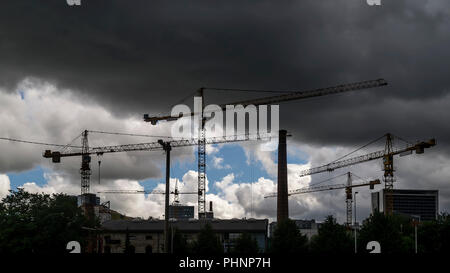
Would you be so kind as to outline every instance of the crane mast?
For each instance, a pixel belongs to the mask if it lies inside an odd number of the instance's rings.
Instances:
[[[392,136],[389,132],[386,136],[386,142],[383,159],[383,166],[384,174],[383,179],[385,184],[386,196],[385,202],[386,206],[385,211],[389,214],[393,213],[393,185],[395,180],[394,177],[393,155],[392,140]]]
[[[199,95],[201,98],[202,103],[201,108],[199,119],[199,126],[198,131],[199,129],[198,140],[198,194],[198,215],[199,219],[202,218],[206,218],[205,208],[206,204],[205,189],[206,191],[206,155],[205,124],[206,120],[205,120],[203,111],[204,107],[204,89],[200,87],[199,91]]]
[[[345,189],[346,199],[346,221],[347,225],[350,225],[352,221],[352,214],[353,216],[352,207],[353,202],[352,185],[352,176],[351,172],[348,172],[347,175],[347,184]]]
[[[82,135],[82,149],[81,153],[82,161],[80,170],[81,180],[81,194],[84,194],[89,193],[90,189],[90,181],[91,169],[90,167],[91,157],[89,154],[88,134],[88,130],[85,130]]]

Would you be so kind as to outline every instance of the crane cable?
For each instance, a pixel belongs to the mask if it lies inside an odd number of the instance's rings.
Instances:
[[[360,150],[365,148],[370,145],[378,141],[386,136],[387,135],[384,135],[368,143],[353,151],[345,155],[340,157],[329,163],[327,165],[331,164],[343,159],[344,158]],[[406,143],[412,145],[413,143],[402,138],[391,134],[394,138],[398,139],[405,142]]]
[[[353,176],[355,176],[364,182],[369,183],[369,180],[361,178],[361,177],[353,173],[350,174]]]
[[[62,148],[61,147],[60,152],[62,152],[66,150],[68,148],[72,147],[71,144],[75,142],[75,141],[81,137],[82,137],[82,134],[79,134],[79,135],[75,137],[75,138]],[[78,147],[81,148],[83,147]]]
[[[176,139],[176,137],[167,136],[159,135],[155,135],[137,134],[131,133],[115,132],[103,131],[91,130],[87,130],[92,133],[105,134],[116,135],[129,136],[144,137],[148,137],[153,138],[151,137],[158,138],[165,138]]]
[[[348,174],[348,172],[325,180],[324,180],[313,184],[310,184],[308,187],[316,186],[322,183],[338,178],[344,176]],[[358,178],[364,182],[370,183],[369,182],[369,181],[365,179],[364,179],[357,175],[352,172],[350,172],[352,176],[354,176]]]
[[[345,175],[347,175],[347,173],[345,173],[343,174],[329,178],[325,180],[311,184],[308,187],[316,186],[325,182],[341,177]]]
[[[344,158],[360,150],[365,148],[370,145],[378,141],[386,136],[387,135],[384,135],[364,145],[345,155],[340,157],[329,163],[327,165],[331,164],[343,159]]]
[[[269,93],[296,93],[300,91],[295,91],[277,90],[267,90],[249,89],[242,89],[224,88],[205,87],[202,89],[206,90],[221,91],[244,92],[250,92]]]

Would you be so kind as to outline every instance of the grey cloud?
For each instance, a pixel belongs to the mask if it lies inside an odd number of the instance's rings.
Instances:
[[[63,0],[34,1],[28,0],[3,1],[0,11],[0,84],[11,91],[25,77],[30,76],[57,84],[58,90],[71,89],[82,103],[97,104],[107,108],[112,115],[139,118],[142,113],[167,113],[171,105],[202,86],[275,89],[307,89],[381,77],[389,81],[389,86],[374,90],[281,104],[281,127],[293,132],[293,142],[310,144],[315,148],[337,146],[349,149],[364,144],[388,131],[411,140],[436,137],[438,142],[430,162],[437,162],[439,157],[448,158],[450,133],[448,123],[450,100],[448,95],[450,83],[448,72],[450,40],[449,31],[450,5],[444,0],[425,1],[417,0],[384,1],[381,8],[369,7],[363,0],[245,1],[239,0],[217,1],[117,1],[85,1],[81,8],[69,8]],[[54,143],[66,140],[85,126],[120,129],[102,118],[93,119],[84,114],[80,127],[67,131],[62,128],[77,127],[60,117],[45,116],[43,129],[26,133],[32,137],[49,136]],[[29,168],[34,161],[2,161],[2,171]],[[207,93],[208,102],[224,102],[244,97],[237,94],[221,94]],[[130,165],[124,164],[130,171],[123,176],[136,174],[135,179],[145,176]],[[440,180],[430,174],[422,180]],[[311,161],[320,164],[328,161]],[[25,132],[20,127],[15,132]]]
[[[357,145],[390,131],[406,137],[418,138],[436,136],[442,146],[447,145],[448,127],[444,119],[435,119],[437,109],[444,117],[447,113],[444,103],[434,108],[432,101],[447,100],[450,81],[446,74],[450,48],[449,23],[450,7],[446,1],[387,1],[379,8],[370,7],[363,1],[267,1],[132,1],[87,1],[81,8],[70,8],[61,0],[42,1],[5,1],[0,12],[0,83],[11,88],[25,76],[32,76],[56,83],[60,88],[67,87],[78,92],[80,99],[108,107],[112,114],[139,117],[144,113],[168,113],[171,105],[202,86],[278,89],[307,89],[381,77],[386,78],[391,85],[376,90],[318,98],[306,101],[286,103],[281,105],[281,126],[293,132],[296,141],[325,145]],[[207,103],[230,101],[230,94],[207,93]],[[233,93],[233,101],[243,96]]]

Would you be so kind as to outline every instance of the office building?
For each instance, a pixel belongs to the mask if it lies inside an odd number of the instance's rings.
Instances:
[[[438,190],[422,190],[400,189],[393,189],[393,210],[394,214],[398,214],[412,216],[420,216],[421,221],[427,221],[437,219],[439,211],[438,200]],[[386,198],[386,190],[384,189],[380,191],[372,193],[372,211],[376,211],[383,212],[386,206],[385,202]]]

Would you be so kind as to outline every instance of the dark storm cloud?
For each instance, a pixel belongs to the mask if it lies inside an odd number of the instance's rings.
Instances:
[[[445,119],[450,99],[445,97],[450,85],[450,78],[446,74],[450,58],[449,5],[446,1],[431,1],[409,0],[383,1],[381,7],[370,7],[362,0],[234,1],[177,1],[131,1],[99,0],[83,1],[81,7],[68,7],[64,0],[15,0],[2,3],[0,14],[0,84],[12,87],[24,77],[31,76],[50,81],[89,95],[118,114],[167,113],[170,105],[202,86],[277,89],[307,89],[382,77],[389,81],[389,87],[357,94],[351,94],[283,104],[281,108],[281,126],[293,132],[297,140],[317,144],[331,144],[352,145],[363,143],[389,131],[414,140],[423,137],[436,136],[444,145],[450,134]],[[212,102],[222,103],[218,97],[208,95]],[[441,98],[448,102],[436,103]]]

